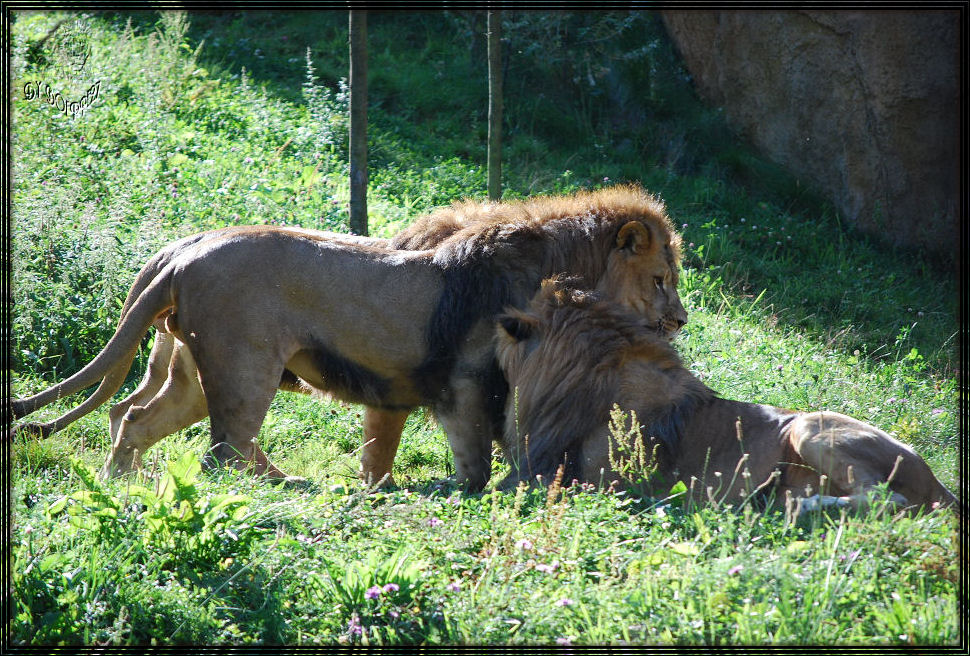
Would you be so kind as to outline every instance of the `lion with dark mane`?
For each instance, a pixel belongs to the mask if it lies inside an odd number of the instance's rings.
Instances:
[[[153,325],[163,338],[139,402],[123,401],[105,473],[120,473],[139,466],[141,457],[157,440],[208,415],[211,419],[210,464],[230,464],[281,477],[254,441],[277,388],[318,391],[366,406],[372,429],[362,459],[365,477],[376,481],[389,474],[405,417],[416,406],[430,406],[450,439],[458,480],[470,489],[481,489],[490,476],[491,441],[500,439],[507,387],[494,359],[493,322],[503,308],[525,306],[544,278],[564,271],[641,315],[654,331],[669,340],[687,320],[676,291],[679,240],[661,202],[637,187],[625,186],[584,193],[496,204],[465,201],[434,214],[409,233],[407,251],[307,230],[261,226],[230,227],[189,237],[167,247],[146,264],[131,287],[116,333],[92,362],[68,379],[32,397],[10,402],[16,418],[100,382],[98,389],[80,408],[48,423],[21,427],[46,435],[109,399],[123,382],[143,335]]]
[[[676,480],[685,482],[694,501],[728,500],[736,503],[747,497],[779,500],[792,499],[804,507],[816,505],[864,506],[873,487],[888,482],[891,501],[901,506],[954,505],[957,501],[911,448],[873,426],[833,411],[799,412],[720,398],[682,365],[676,350],[640,317],[592,292],[579,291],[561,280],[549,280],[527,309],[510,311],[499,318],[497,357],[512,389],[507,410],[504,451],[514,467],[502,488],[539,476],[549,483],[562,465],[564,480],[576,479],[594,483],[620,476],[610,449],[617,444],[610,427],[613,405],[634,418],[656,469],[647,480],[645,491],[652,496],[666,494]]]

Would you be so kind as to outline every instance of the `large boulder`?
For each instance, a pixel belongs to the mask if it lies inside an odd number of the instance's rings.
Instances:
[[[845,218],[860,229],[902,244],[921,247],[956,257],[959,241],[960,139],[960,14],[955,11],[792,11],[663,11],[662,18],[703,99],[722,108],[729,123],[771,159],[829,197]]]

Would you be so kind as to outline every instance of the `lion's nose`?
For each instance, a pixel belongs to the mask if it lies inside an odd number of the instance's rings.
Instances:
[[[677,326],[678,330],[684,326],[687,322],[686,319],[676,318],[675,319]]]

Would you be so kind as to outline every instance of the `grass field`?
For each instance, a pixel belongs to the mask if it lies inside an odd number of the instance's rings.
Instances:
[[[12,619],[8,633],[13,644],[805,644],[954,645],[961,639],[959,525],[953,515],[895,516],[884,508],[862,517],[831,511],[787,521],[783,513],[721,508],[682,508],[676,503],[587,488],[468,494],[457,491],[445,436],[423,410],[409,418],[393,473],[399,488],[367,490],[356,480],[361,408],[280,393],[263,426],[258,441],[281,469],[309,480],[302,488],[269,483],[229,471],[199,473],[197,460],[208,444],[207,421],[171,436],[147,454],[145,475],[99,483],[93,474],[108,452],[107,405],[47,440],[15,443],[12,458]],[[723,396],[808,410],[828,407],[865,419],[913,445],[950,489],[959,488],[957,283],[939,258],[899,250],[854,232],[803,184],[745,150],[713,110],[699,105],[655,17],[648,14],[515,14],[509,15],[504,192],[510,198],[636,181],[663,198],[685,241],[681,293],[691,318],[676,343],[692,371]],[[346,12],[143,14],[19,14],[13,25],[13,393],[23,397],[71,374],[95,356],[113,332],[128,286],[143,263],[166,242],[200,230],[244,222],[347,230]],[[483,20],[467,12],[375,14],[370,17],[371,234],[388,236],[434,206],[485,193],[486,98]],[[80,74],[41,41],[64,17],[90,47]],[[74,118],[24,88],[32,80],[78,97],[99,82],[97,99]],[[131,392],[145,364],[147,342],[122,393]],[[43,410],[52,418],[78,402],[77,396]]]

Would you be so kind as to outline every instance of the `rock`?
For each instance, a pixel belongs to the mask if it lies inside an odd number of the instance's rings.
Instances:
[[[826,195],[850,224],[898,244],[922,247],[957,259],[959,244],[960,178],[960,14],[956,11],[798,11],[662,11],[662,18],[702,98],[722,108],[729,123],[768,157]]]

